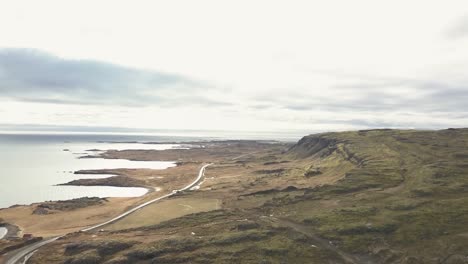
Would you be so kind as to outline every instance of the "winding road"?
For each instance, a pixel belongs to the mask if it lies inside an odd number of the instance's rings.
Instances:
[[[119,220],[143,208],[160,200],[167,198],[176,194],[181,191],[189,190],[191,188],[197,185],[201,179],[204,175],[206,168],[213,164],[205,164],[200,170],[197,178],[193,182],[181,189],[172,191],[171,193],[162,196],[151,200],[135,207],[134,208],[119,215],[105,222],[80,230],[81,232],[85,232],[110,224]],[[5,264],[19,264],[17,263],[25,264],[32,255],[37,250],[41,247],[57,240],[66,235],[62,235],[37,242],[19,249],[9,256],[7,254]]]

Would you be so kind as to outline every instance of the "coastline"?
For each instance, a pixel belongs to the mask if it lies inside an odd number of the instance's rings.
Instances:
[[[165,161],[132,161],[124,159],[96,159],[86,160],[78,159],[79,155],[96,154],[86,150],[99,149],[103,150],[112,149],[129,149],[152,148],[152,146],[142,144],[98,143],[97,137],[61,136],[40,136],[30,135],[14,137],[0,137],[0,143],[2,143],[2,161],[6,166],[2,166],[1,171],[4,176],[0,190],[2,197],[0,201],[0,208],[7,208],[14,205],[27,205],[38,202],[72,199],[86,196],[91,197],[95,196],[104,197],[118,197],[121,193],[124,197],[141,195],[147,191],[119,190],[115,186],[102,184],[93,187],[67,186],[54,187],[58,185],[82,178],[92,178],[94,175],[76,175],[72,172],[84,169],[141,168],[156,169],[164,169],[170,166],[175,166],[175,162]],[[179,147],[167,144],[162,146],[154,146],[154,149],[162,149]],[[95,175],[96,178],[108,177],[111,175]],[[26,165],[23,161],[27,161]]]
[[[109,174],[116,175],[105,178],[87,178],[79,179],[56,185],[63,186],[97,186],[123,188],[144,188],[147,192],[141,196],[133,197],[104,197],[108,202],[101,205],[94,205],[70,211],[56,211],[50,214],[40,215],[35,215],[34,210],[46,203],[72,202],[74,199],[46,201],[22,205],[17,204],[9,207],[0,209],[0,217],[5,219],[7,223],[18,225],[20,232],[32,233],[37,236],[50,236],[60,233],[64,230],[69,231],[79,231],[82,227],[91,225],[109,217],[109,216],[137,204],[154,198],[156,194],[160,195],[169,194],[173,190],[178,188],[200,163],[196,162],[184,164],[166,159],[164,161],[172,162],[175,166],[170,166],[164,169],[109,169],[87,170],[78,170],[74,174],[98,175]],[[87,221],[80,221],[80,226],[55,222],[55,224],[43,224],[48,222],[44,218],[50,218],[53,223],[55,218],[65,217],[69,221],[84,218],[79,216],[86,216],[92,220]],[[172,150],[185,151],[187,148],[182,149],[169,149]],[[132,161],[146,161],[148,160],[132,159]],[[116,159],[99,156],[98,158],[109,159]],[[143,150],[126,150],[129,151],[145,151]],[[165,151],[163,150],[153,150],[156,151]],[[109,151],[103,151],[104,154]],[[152,159],[151,161],[160,161]],[[17,215],[21,217],[13,217]]]
[[[116,197],[108,198],[108,202],[102,205],[95,205],[70,211],[56,212],[46,215],[34,215],[33,212],[40,203],[34,203],[27,205],[14,206],[0,210],[0,217],[11,223],[19,226],[21,230],[43,236],[53,235],[62,230],[73,231],[99,222],[103,219],[107,219],[112,215],[116,215],[135,204],[151,200],[158,196],[168,194],[186,185],[188,181],[192,181],[194,174],[202,163],[210,163],[245,154],[258,147],[270,148],[269,143],[250,141],[239,141],[206,141],[198,142],[198,147],[187,149],[143,150],[109,150],[102,153],[98,158],[111,159],[122,159],[144,161],[173,161],[175,166],[160,170],[144,169],[85,170],[76,172],[77,176],[82,173],[91,174],[114,174],[119,176],[100,179],[83,179],[72,184],[81,184],[85,182],[89,186],[96,184],[103,186],[116,179],[115,177],[124,176],[128,179],[138,180],[138,185],[149,190],[144,195],[137,197],[128,197],[122,198]],[[119,182],[119,187],[133,187],[128,182]],[[66,220],[55,221],[61,217]],[[76,226],[75,222],[80,222],[80,226]]]
[[[289,145],[283,144],[260,143],[253,141],[231,141],[222,143],[214,142],[199,144],[203,147],[189,149],[147,150],[124,150],[120,151],[110,150],[102,153],[99,158],[157,161],[164,160],[174,162],[175,166],[161,170],[143,169],[125,169],[76,171],[76,175],[85,174],[89,175],[112,174],[117,175],[108,178],[94,179],[84,179],[70,184],[81,184],[85,182],[89,185],[102,184],[107,184],[117,178],[138,180],[138,185],[156,190],[139,197],[131,198],[108,198],[106,202],[67,210],[54,210],[54,201],[50,213],[40,214],[34,214],[34,210],[41,204],[35,204],[0,210],[0,216],[10,223],[18,225],[23,232],[31,234],[35,237],[45,237],[44,242],[51,238],[80,231],[99,226],[103,223],[110,224],[104,228],[108,230],[154,224],[189,214],[219,210],[223,207],[223,201],[218,197],[203,197],[204,190],[211,190],[211,188],[202,186],[209,186],[214,177],[201,179],[201,173],[208,164],[215,163],[235,164],[243,167],[243,163],[261,150],[275,150],[284,149]],[[139,206],[152,204],[143,210],[139,210]],[[124,182],[118,186],[129,186],[129,182]],[[169,197],[163,201],[153,204],[152,203]],[[193,194],[202,196],[198,197],[192,197]],[[217,170],[217,164],[212,170]],[[133,213],[127,217],[128,212]],[[125,216],[125,220],[120,218]]]
[[[37,245],[48,243],[32,256],[31,263],[50,263],[81,262],[108,263],[116,260],[127,263],[148,262],[206,263],[216,254],[217,262],[225,263],[254,261],[261,264],[267,257],[275,263],[280,257],[296,263],[347,263],[384,262],[389,259],[406,261],[409,256],[418,263],[447,259],[447,254],[452,254],[450,263],[457,263],[466,258],[464,234],[466,230],[465,220],[467,213],[459,208],[466,208],[466,157],[467,129],[436,131],[369,130],[322,134],[306,136],[293,146],[284,144],[259,145],[247,143],[217,145],[201,150],[179,150],[176,167],[157,172],[130,170],[126,173],[155,186],[162,186],[161,193],[148,195],[147,199],[133,200],[133,204],[111,214],[103,213],[103,209],[122,205],[117,203],[76,210],[58,215],[32,216],[50,226],[34,227],[43,233],[54,231],[56,236],[50,235]],[[178,154],[171,151],[144,151],[126,150],[106,153],[110,157],[144,158],[148,160],[157,160],[161,157]],[[74,228],[86,221],[105,224],[123,213],[125,217],[105,226],[89,225],[93,230],[66,234],[68,229],[58,227],[64,221],[51,223],[56,218],[71,217],[67,227]],[[38,248],[26,247],[6,255],[7,263],[17,263],[18,258]],[[210,162],[214,164],[197,184],[193,184],[195,170]],[[441,243],[456,243],[455,251],[440,250]],[[169,198],[140,209],[136,207],[161,197]],[[184,190],[187,184],[200,186],[197,191]],[[423,153],[425,159],[411,159]],[[423,245],[403,241],[424,241]],[[449,172],[460,172],[450,177],[445,176]],[[291,254],[284,254],[286,249],[294,250]],[[85,254],[75,249],[86,248]],[[442,155],[448,159],[440,163]],[[134,209],[130,216],[124,214]],[[89,230],[87,225],[79,230]],[[430,249],[422,252],[422,247]]]
[[[49,207],[54,204],[67,203],[72,204],[79,200],[91,199],[87,197],[75,198],[63,200],[54,200],[35,202],[28,204],[15,204],[4,208],[0,208],[0,219],[4,219],[4,223],[0,227],[6,232],[0,240],[5,241],[21,237],[25,233],[32,233],[35,237],[52,236],[64,232],[70,232],[79,231],[82,227],[91,225],[118,213],[136,204],[154,197],[154,193],[159,193],[164,192],[162,187],[145,184],[142,180],[134,179],[135,175],[143,175],[157,171],[160,173],[168,169],[178,167],[177,163],[173,161],[173,165],[169,166],[163,169],[111,169],[113,176],[105,178],[98,178],[99,175],[107,174],[106,169],[100,170],[78,170],[74,174],[78,175],[83,174],[96,176],[96,178],[88,178],[73,180],[69,182],[55,185],[58,186],[75,186],[98,187],[127,188],[142,188],[146,190],[144,194],[131,197],[102,197],[101,199],[106,201],[105,203],[88,205],[70,210],[52,210],[52,212],[43,211],[38,213],[38,208]],[[71,225],[64,225],[55,219],[59,219],[65,217],[65,222],[69,221],[78,220],[81,218],[90,219],[87,221],[79,221],[81,226]],[[52,224],[47,224],[46,218],[50,220]]]
[[[1,223],[0,225],[0,229],[4,230],[2,231],[0,231],[0,240],[5,239],[3,240],[10,239],[19,237],[19,235],[21,230],[16,226],[8,223]]]

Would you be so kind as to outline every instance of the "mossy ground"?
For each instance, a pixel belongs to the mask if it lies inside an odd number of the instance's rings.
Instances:
[[[208,197],[222,200],[222,210],[193,214],[151,226],[93,234],[75,234],[57,242],[33,257],[32,263],[47,263],[53,258],[64,260],[73,257],[63,255],[63,249],[71,243],[114,239],[138,241],[134,246],[101,257],[101,262],[114,263],[468,263],[468,130],[463,129],[441,131],[377,130],[319,134],[306,137],[288,151],[280,148],[264,149],[256,154],[237,159],[217,160],[217,164],[207,171],[207,179],[200,191],[181,194],[182,197]],[[89,254],[94,256],[98,249],[90,248]]]

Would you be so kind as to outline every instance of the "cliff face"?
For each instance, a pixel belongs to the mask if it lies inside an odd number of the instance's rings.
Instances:
[[[143,225],[139,228],[101,233],[99,243],[91,244],[93,234],[82,233],[62,239],[47,249],[42,249],[32,258],[31,263],[49,263],[54,258],[75,263],[84,262],[86,257],[93,257],[101,262],[118,260],[122,263],[315,263],[432,263],[448,264],[467,263],[468,233],[468,130],[452,129],[439,131],[389,130],[368,130],[322,134],[306,136],[285,152],[283,147],[261,152],[250,151],[240,160],[229,158],[219,162],[208,171],[209,179],[204,183],[205,189],[180,194],[182,198],[212,197],[221,200],[221,210],[192,214],[155,225]],[[129,240],[133,246],[108,253],[99,246],[110,240]],[[76,254],[64,255],[71,242],[81,241],[87,250]]]
[[[334,138],[327,137],[327,134],[320,134],[316,135],[311,135],[303,137],[298,143],[291,147],[288,153],[298,158],[304,158],[315,155],[319,153],[319,155],[325,155],[335,150],[337,146],[338,140]]]
[[[341,133],[324,133],[326,134],[321,134],[305,136],[289,149],[288,154],[294,158],[298,159],[302,159],[310,157],[319,158],[323,158],[335,153],[342,157],[344,159],[358,166],[362,166],[366,161],[365,157],[361,157],[358,145],[362,142],[352,140],[348,138]]]
[[[355,165],[353,169],[347,172],[345,177],[335,184],[316,189],[302,198],[302,208],[319,208],[311,209],[303,221],[311,226],[315,226],[318,233],[323,236],[334,239],[350,252],[360,252],[373,258],[376,263],[467,263],[468,238],[464,235],[468,232],[468,199],[466,195],[468,188],[468,129],[448,129],[437,131],[396,130],[374,130],[334,133],[306,136],[289,150],[289,154],[298,158],[321,159],[325,153],[333,153]],[[332,209],[312,200],[326,198],[327,203],[334,204]]]

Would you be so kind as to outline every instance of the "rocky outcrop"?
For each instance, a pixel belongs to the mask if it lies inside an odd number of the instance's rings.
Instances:
[[[304,158],[318,154],[321,156],[325,156],[329,154],[335,150],[338,142],[336,139],[330,138],[325,136],[325,134],[319,134],[313,135],[305,136],[289,149],[288,153],[292,155],[297,158]]]
[[[67,183],[61,184],[60,185],[84,186],[103,186],[126,187],[145,187],[145,183],[143,181],[126,176],[113,176],[113,177],[97,179],[84,179],[74,180]]]
[[[32,214],[40,215],[44,215],[52,213],[56,211],[69,211],[77,209],[91,206],[100,205],[108,201],[104,198],[94,197],[84,197],[80,198],[68,200],[41,203],[37,205]]]

